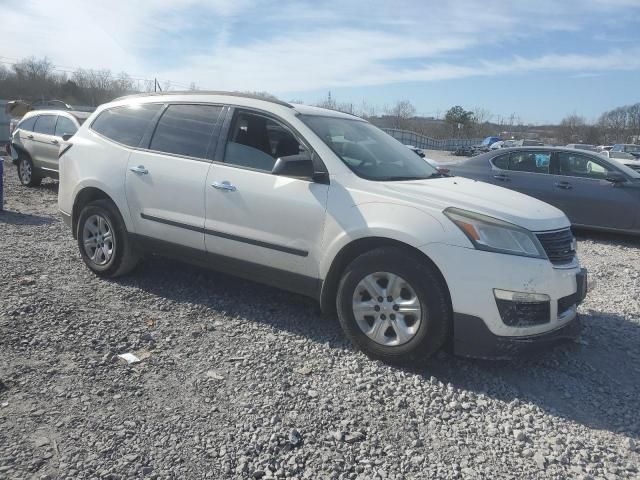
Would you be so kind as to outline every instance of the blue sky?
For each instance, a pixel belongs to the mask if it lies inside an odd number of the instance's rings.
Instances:
[[[605,109],[640,101],[640,0],[504,0],[405,1],[349,0],[311,1],[263,0],[154,0],[94,2],[78,0],[58,0],[53,9],[50,0],[0,0],[3,16],[2,62],[29,56],[48,56],[54,64],[71,69],[78,67],[126,71],[133,76],[171,81],[175,90],[194,82],[199,88],[248,91],[268,91],[286,100],[298,99],[311,104],[325,97],[330,89],[336,101],[375,106],[378,112],[398,100],[409,99],[421,115],[442,115],[451,105],[460,104],[469,109],[481,108],[490,112],[494,121],[514,114],[526,123],[555,122],[574,111],[593,121]]]

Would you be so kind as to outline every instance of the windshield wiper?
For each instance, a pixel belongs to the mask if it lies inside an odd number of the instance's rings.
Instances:
[[[390,176],[388,177],[382,177],[377,179],[377,180],[382,181],[403,181],[418,180],[422,180],[426,179],[431,178],[430,176],[426,177],[408,176]]]

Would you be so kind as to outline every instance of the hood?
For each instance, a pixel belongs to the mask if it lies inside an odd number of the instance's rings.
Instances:
[[[429,210],[437,209],[441,211],[448,207],[456,207],[496,218],[525,228],[531,231],[539,231],[552,230],[569,227],[570,222],[562,211],[546,203],[529,196],[504,188],[482,182],[459,177],[442,178],[417,181],[395,182],[376,182],[381,190],[386,191],[386,195],[412,203],[418,208]]]

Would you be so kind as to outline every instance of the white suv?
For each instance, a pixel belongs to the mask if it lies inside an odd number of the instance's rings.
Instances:
[[[60,154],[59,209],[77,240],[84,263],[99,276],[112,277],[131,271],[142,251],[167,255],[317,298],[324,312],[336,312],[348,337],[371,357],[390,362],[412,362],[430,356],[450,341],[455,353],[479,357],[509,357],[519,350],[577,336],[580,327],[576,309],[586,292],[586,272],[579,267],[569,221],[560,210],[527,196],[480,182],[443,175],[396,140],[360,118],[338,112],[238,94],[196,92],[126,97],[100,107],[84,124]]]

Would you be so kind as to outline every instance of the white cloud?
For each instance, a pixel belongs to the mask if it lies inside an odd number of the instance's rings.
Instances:
[[[593,27],[603,18],[637,15],[640,2],[629,0],[581,0],[521,2],[490,0],[481,4],[472,0],[459,0],[454,2],[397,0],[392,2],[331,0],[320,2],[261,0],[142,0],[135,2],[122,0],[94,3],[78,0],[59,0],[54,11],[49,0],[10,0],[3,10],[3,60],[28,56],[48,56],[55,64],[67,67],[107,68],[115,72],[126,71],[135,76],[156,77],[184,84],[194,81],[202,88],[283,92],[312,90],[341,86],[381,85],[390,83],[443,80],[473,76],[504,75],[543,70],[567,71],[575,74],[599,71],[640,69],[637,49],[621,43],[620,49],[589,55],[563,52],[561,45],[549,45],[543,41],[550,33],[593,37]],[[518,54],[523,45],[527,54]]]

